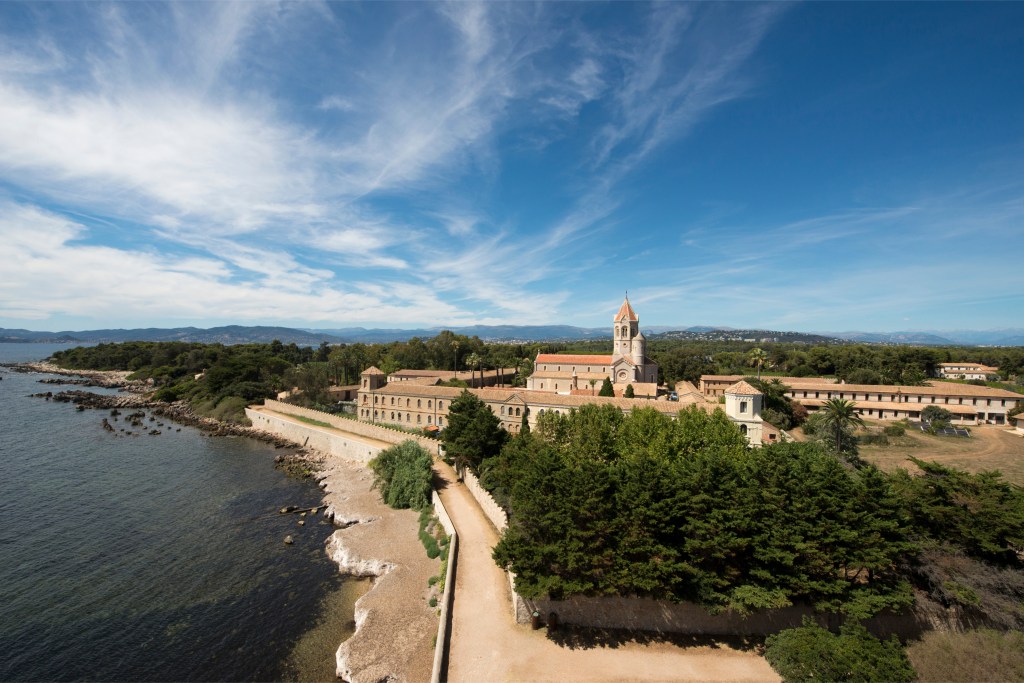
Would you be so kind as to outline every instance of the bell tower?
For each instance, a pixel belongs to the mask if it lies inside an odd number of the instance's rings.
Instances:
[[[633,352],[633,340],[639,334],[638,317],[630,305],[627,295],[614,319],[613,326],[613,362],[622,357],[631,357]]]

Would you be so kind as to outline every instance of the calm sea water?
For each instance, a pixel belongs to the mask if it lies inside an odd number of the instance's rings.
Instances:
[[[318,505],[321,495],[314,483],[289,479],[273,468],[274,448],[246,438],[208,438],[195,429],[164,421],[162,428],[145,417],[145,424],[162,432],[159,436],[112,434],[100,427],[104,416],[117,428],[132,428],[103,411],[76,411],[74,407],[27,395],[62,388],[38,383],[42,375],[0,372],[0,680],[145,680],[149,681],[236,680],[333,680],[334,651],[351,632],[354,601],[366,585],[342,578],[323,550],[332,527],[313,517],[298,527],[298,516],[275,513],[282,505]],[[42,344],[0,344],[0,362],[40,359],[65,346]],[[282,540],[290,533],[296,542],[288,547]]]

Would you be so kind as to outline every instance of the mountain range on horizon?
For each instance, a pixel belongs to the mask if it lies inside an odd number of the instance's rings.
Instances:
[[[245,343],[268,343],[274,340],[301,345],[352,343],[382,343],[407,340],[414,337],[429,338],[446,329],[467,336],[476,336],[487,342],[564,342],[610,338],[608,328],[586,328],[567,325],[483,325],[411,329],[354,327],[327,329],[229,325],[203,329],[195,327],[163,328],[111,329],[54,332],[0,328],[0,342],[73,342],[92,343],[137,341],[173,341],[232,344]],[[651,326],[643,329],[651,340],[662,338],[724,340],[779,341],[813,343],[867,343],[934,346],[953,345],[982,346],[1024,346],[1024,328],[1007,328],[995,330],[903,331],[881,333],[852,331],[803,333],[700,325],[687,327],[671,326]]]

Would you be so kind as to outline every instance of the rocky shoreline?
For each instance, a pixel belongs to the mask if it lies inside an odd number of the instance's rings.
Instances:
[[[150,399],[145,393],[153,387],[127,378],[128,372],[70,371],[45,362],[7,365],[14,371],[56,374],[68,377],[85,377],[84,381],[48,382],[121,389],[120,394],[99,394],[79,389],[33,394],[44,399],[75,404],[78,410],[109,410],[116,415],[121,411],[147,410],[152,414],[180,424],[195,427],[208,436],[249,437],[294,452],[276,456],[274,466],[291,476],[315,477],[324,493],[323,514],[338,528],[328,540],[326,551],[345,575],[373,577],[373,587],[355,603],[355,634],[341,644],[336,654],[337,676],[351,683],[426,680],[430,675],[437,618],[434,608],[428,607],[429,579],[439,568],[439,560],[428,560],[418,538],[418,513],[386,507],[373,487],[373,475],[366,466],[328,455],[255,428],[198,416],[184,400],[171,403]],[[104,417],[104,428],[112,429]]]

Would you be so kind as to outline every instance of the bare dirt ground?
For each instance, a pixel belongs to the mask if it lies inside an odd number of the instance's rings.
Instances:
[[[530,626],[515,623],[511,609],[511,595],[506,575],[492,561],[491,551],[498,539],[497,532],[484,516],[466,488],[456,482],[455,473],[447,465],[439,464],[434,469],[445,482],[439,494],[460,536],[448,671],[448,680],[453,682],[508,681],[779,681],[778,677],[764,658],[748,648],[745,652],[722,642],[706,641],[702,644],[686,646],[642,637],[602,639],[563,637],[561,644],[548,637],[547,630],[532,630]]]
[[[968,438],[945,436],[935,436],[911,429],[902,437],[890,437],[890,446],[860,446],[860,456],[887,471],[902,468],[914,473],[919,471],[908,458],[912,457],[972,472],[987,470],[1000,470],[1007,480],[1018,485],[1024,485],[1024,438],[1006,426],[983,425],[971,428],[972,437]],[[878,431],[885,423],[867,422],[871,431]]]

